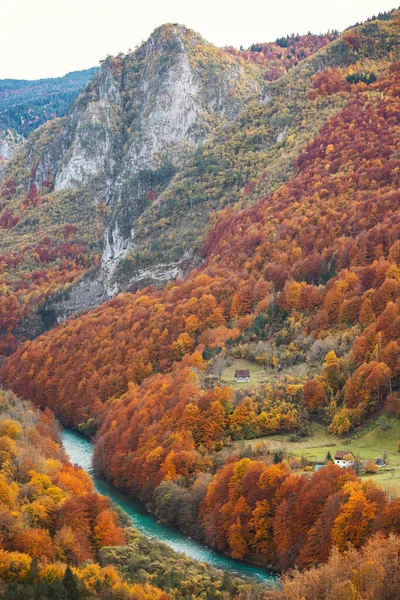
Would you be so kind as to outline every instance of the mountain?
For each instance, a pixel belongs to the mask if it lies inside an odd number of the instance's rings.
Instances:
[[[334,544],[344,552],[349,541],[357,551],[377,532],[381,536],[400,533],[399,502],[369,480],[331,464],[310,476],[295,445],[318,424],[332,446],[352,443],[372,430],[394,432],[384,443],[393,455],[396,451],[400,402],[400,218],[399,213],[400,135],[400,11],[355,27],[325,44],[274,81],[265,83],[265,63],[246,62],[242,54],[214,48],[193,32],[175,24],[161,27],[132,55],[110,58],[79,98],[68,116],[32,133],[25,150],[8,167],[3,186],[3,300],[3,353],[13,351],[22,337],[118,294],[93,310],[75,315],[15,351],[0,367],[3,384],[38,405],[51,408],[62,422],[96,437],[95,469],[118,487],[147,502],[157,516],[230,556],[286,570],[327,562]],[[251,371],[250,385],[236,384],[233,372],[244,365]],[[166,285],[140,286],[158,280]]]
[[[1,242],[5,263],[13,262],[16,251],[19,256],[14,268],[8,269],[5,297],[13,296],[17,285],[21,293],[24,288],[41,303],[49,293],[41,291],[52,283],[53,291],[74,281],[91,265],[96,270],[74,292],[73,307],[64,313],[94,305],[113,294],[112,272],[131,246],[131,232],[139,215],[165,187],[196,146],[218,125],[232,120],[250,96],[260,93],[261,70],[245,64],[239,57],[207,44],[200,36],[180,26],[170,25],[156,30],[150,39],[133,54],[107,59],[98,74],[79,96],[68,116],[48,123],[31,135],[24,150],[9,166],[4,176],[0,222],[4,232]],[[21,320],[26,307],[7,299],[15,308],[17,322]],[[33,334],[44,325],[39,323],[29,325]],[[20,251],[21,239],[25,240],[24,250]],[[102,253],[101,270],[97,268]],[[6,345],[14,345],[11,337]]]
[[[349,447],[373,431],[386,446],[392,457],[397,450],[400,409],[400,217],[399,213],[400,141],[400,11],[394,11],[317,43],[297,64],[288,62],[277,79],[266,75],[276,64],[275,46],[257,62],[257,52],[214,48],[197,34],[178,25],[161,26],[135,53],[109,58],[75,102],[69,114],[32,133],[24,150],[8,164],[1,191],[1,315],[3,364],[0,370],[2,382],[23,397],[53,410],[63,423],[95,437],[95,471],[118,487],[146,502],[157,516],[232,557],[288,570],[327,562],[334,545],[344,552],[349,541],[358,552],[367,542],[400,533],[399,502],[369,480],[331,464],[311,475],[306,456],[299,457],[299,439],[312,437],[313,427],[325,431],[320,458],[335,445]],[[249,386],[233,381],[236,368],[252,372]]]
[[[82,88],[97,72],[99,68],[95,67],[87,70],[71,72],[62,77],[37,80],[22,80],[6,79],[0,80],[0,156],[6,159],[10,158],[28,135],[32,131],[47,121],[55,118],[64,116],[68,111],[71,104]]]
[[[12,303],[15,320],[8,321],[6,347],[15,348],[14,338],[31,337],[53,322],[80,310],[96,306],[122,289],[154,282],[161,284],[182,273],[199,258],[198,251],[207,229],[210,213],[227,203],[234,203],[257,169],[277,161],[287,125],[275,113],[280,103],[289,100],[286,85],[268,84],[268,65],[273,67],[284,57],[281,73],[290,72],[300,60],[335,39],[335,35],[293,38],[285,49],[275,43],[266,46],[266,53],[221,50],[205,42],[198,34],[177,25],[160,27],[135,53],[107,59],[98,74],[81,93],[67,116],[49,123],[32,133],[23,152],[10,164],[4,177],[0,222],[4,230],[1,249],[5,263],[17,261],[4,281],[8,289],[4,296],[13,296],[17,286],[19,291]],[[30,293],[29,312],[41,303],[40,317],[26,321],[27,305],[19,300]],[[278,168],[277,181],[283,181],[290,174],[292,157],[287,155],[287,169]],[[255,132],[244,141],[241,123],[244,119]],[[222,184],[224,201],[220,199],[215,185],[217,170]],[[58,290],[63,293],[45,305],[44,300]],[[271,96],[276,88],[276,99],[270,102],[266,88]],[[328,102],[327,109],[322,109],[322,119],[331,109]],[[218,147],[211,160],[208,149]],[[303,128],[303,135],[309,135],[313,128]],[[28,324],[14,330],[21,320]],[[246,108],[241,121],[236,116]],[[315,127],[319,124],[314,109]],[[25,244],[21,253],[21,238]]]

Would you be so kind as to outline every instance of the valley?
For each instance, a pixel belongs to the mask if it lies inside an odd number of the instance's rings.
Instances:
[[[120,600],[191,600],[396,599],[398,568],[394,563],[400,539],[400,9],[375,16],[340,33],[293,35],[239,49],[213,46],[198,33],[174,22],[162,25],[132,51],[107,57],[64,114],[33,130],[21,149],[0,167],[0,377],[4,414],[0,411],[0,550],[11,564],[22,565],[15,579],[0,566],[0,584],[12,600],[29,585],[50,598],[56,588],[75,586],[78,594],[107,599],[107,585]],[[70,465],[61,450],[56,418],[65,428],[61,434],[65,450],[84,471]],[[77,534],[73,506],[77,506],[87,527],[82,538]],[[42,458],[33,460],[26,452],[32,438]],[[47,556],[38,553],[36,539],[45,540]],[[97,584],[89,583],[91,568]]]
[[[80,434],[71,430],[64,429],[61,434],[63,446],[69,456],[72,463],[78,465],[92,476],[97,491],[111,499],[111,501],[123,509],[130,518],[134,527],[141,533],[150,538],[155,538],[160,541],[164,542],[174,550],[202,563],[206,563],[216,568],[227,570],[236,575],[254,578],[256,581],[273,584],[277,575],[252,565],[233,560],[221,554],[215,553],[209,548],[181,534],[178,530],[158,522],[154,516],[146,510],[144,505],[134,501],[131,497],[118,491],[104,480],[94,476],[92,463],[93,451],[93,446],[91,442]]]

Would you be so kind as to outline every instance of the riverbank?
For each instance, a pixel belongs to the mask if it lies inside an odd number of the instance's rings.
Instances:
[[[92,478],[97,491],[108,497],[129,516],[134,527],[141,533],[150,538],[155,538],[164,542],[174,550],[193,559],[242,577],[249,577],[258,582],[274,584],[278,578],[277,574],[258,566],[238,561],[214,551],[198,541],[187,537],[181,532],[170,526],[158,522],[155,516],[148,512],[144,505],[114,487],[106,481],[95,476],[92,467],[93,444],[89,439],[78,432],[70,429],[62,429],[62,443],[72,462],[77,464],[87,472]]]

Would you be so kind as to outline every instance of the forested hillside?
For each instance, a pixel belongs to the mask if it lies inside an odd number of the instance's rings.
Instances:
[[[265,596],[260,586],[223,573],[178,554],[158,541],[147,539],[130,526],[128,517],[111,506],[106,498],[95,492],[90,476],[69,462],[59,443],[59,427],[50,411],[40,412],[29,403],[23,402],[12,394],[0,390],[0,595],[5,600],[37,599],[44,600],[116,599],[133,600],[180,600],[192,598],[211,600],[260,600]],[[163,560],[163,572],[158,569],[159,560]]]
[[[93,68],[69,73],[62,77],[37,80],[26,80],[4,79],[0,80],[0,130],[10,130],[14,133],[26,137],[35,129],[50,119],[64,116],[68,111],[73,101],[83,87],[98,71],[97,66]]]
[[[399,596],[398,584],[399,572],[398,555],[400,540],[395,535],[385,539],[377,535],[373,540],[369,541],[363,549],[358,551],[351,549],[343,553],[334,551],[329,561],[321,567],[311,569],[302,574],[298,573],[282,578],[282,591],[268,594],[268,598],[275,600],[301,600],[305,598],[322,598],[326,600],[334,600],[352,598],[367,598],[371,600],[397,600]]]
[[[296,159],[297,174],[270,196],[245,210],[222,210],[202,249],[204,264],[186,278],[159,290],[152,288],[120,296],[86,316],[75,318],[18,350],[2,367],[2,380],[20,394],[53,409],[64,422],[91,432],[98,431],[96,468],[117,485],[153,503],[156,511],[205,539],[208,543],[237,557],[250,557],[285,568],[327,560],[332,543],[344,544],[350,537],[357,548],[379,526],[375,517],[385,515],[386,498],[379,490],[347,482],[339,468],[332,471],[333,482],[319,498],[318,510],[305,512],[306,525],[296,515],[296,505],[286,494],[296,497],[303,511],[308,479],[290,475],[286,467],[267,467],[270,453],[261,449],[262,462],[244,460],[229,448],[232,439],[253,438],[281,431],[301,432],[313,413],[326,420],[332,432],[343,435],[385,407],[396,415],[399,411],[399,236],[398,214],[400,69],[397,62],[378,63],[381,67],[375,82],[361,70],[355,83],[341,68],[328,67],[312,77],[307,97],[309,105],[335,95],[346,98],[345,106],[329,119]],[[218,353],[218,358],[238,355],[253,359],[271,370],[304,364],[303,375],[250,391],[248,396],[209,380],[206,373]],[[355,499],[371,508],[368,519],[353,536],[346,528],[346,513],[351,516]],[[308,538],[305,531],[317,532],[327,510],[333,532],[323,542]],[[245,476],[253,481],[248,497],[242,482],[235,493],[231,476],[239,484]],[[174,509],[164,507],[166,490],[172,487]],[[353,49],[359,35],[354,31],[342,42]],[[319,343],[321,359],[306,359]],[[182,502],[192,507],[192,516],[182,517]],[[273,479],[277,478],[279,504],[273,497]],[[332,516],[328,507],[339,492]],[[331,477],[328,470],[315,478]],[[372,23],[371,37],[379,26]],[[389,31],[399,26],[389,21]],[[317,366],[317,375],[306,377]]]
[[[289,38],[284,49],[276,43],[265,45],[264,51],[238,51],[217,49],[189,30],[164,25],[135,53],[107,59],[97,77],[81,95],[69,117],[51,122],[32,134],[24,154],[11,162],[4,177],[0,205],[2,280],[8,311],[13,313],[2,335],[0,354],[12,352],[21,340],[34,336],[53,323],[79,310],[91,308],[128,286],[142,287],[150,282],[162,283],[183,273],[198,257],[199,249],[208,228],[211,212],[248,195],[254,201],[258,194],[286,180],[293,170],[292,161],[303,140],[335,110],[338,97],[308,108],[307,96],[300,91],[307,80],[300,79],[297,99],[288,97],[290,80],[269,84],[264,70],[279,63],[282,75],[295,70],[300,63],[335,39],[335,35]],[[291,153],[284,152],[287,118],[299,100],[310,118],[309,127],[304,125]],[[257,191],[252,177],[266,167],[271,170],[271,178],[261,177]],[[181,100],[171,105],[171,91]],[[310,73],[319,68],[319,64],[310,63]],[[243,133],[244,122],[254,134]],[[240,119],[236,115],[248,105]],[[267,100],[274,93],[274,101]]]
[[[97,77],[81,95],[69,117],[51,122],[33,133],[24,152],[8,166],[2,185],[0,207],[2,282],[5,311],[13,316],[3,328],[0,353],[7,355],[24,339],[34,337],[57,321],[97,305],[124,289],[136,289],[153,282],[158,286],[185,273],[200,260],[198,253],[217,212],[227,206],[252,204],[287,181],[297,171],[296,160],[303,147],[315,136],[330,116],[345,107],[359,84],[372,85],[373,79],[384,75],[389,62],[400,58],[398,28],[395,20],[379,20],[354,28],[338,38],[334,35],[285,38],[283,49],[279,44],[256,45],[253,51],[220,50],[205,42],[198,34],[176,26],[162,26],[134,53],[107,59]],[[280,62],[282,76],[270,83],[265,71]],[[181,100],[171,103],[171,96]]]
[[[95,493],[89,476],[69,463],[65,454],[58,442],[58,426],[50,412],[40,413],[11,394],[0,391],[0,408],[2,417],[0,424],[0,592],[3,599],[22,598],[106,598],[111,593],[119,594],[124,592],[126,598],[145,600],[152,598],[164,599],[168,597],[160,590],[148,585],[130,585],[124,582],[114,567],[98,565],[100,549],[105,546],[120,546],[127,543],[128,531],[121,527],[118,516],[110,507],[107,500]]]
[[[285,570],[327,564],[337,572],[346,551],[361,572],[378,545],[386,559],[380,578],[349,583],[349,573],[329,584],[333,598],[341,586],[356,598],[391,586],[400,524],[400,500],[383,491],[376,483],[330,463],[313,474],[296,457],[268,445],[273,434],[290,434],[294,441],[309,433],[315,420],[344,442],[382,412],[400,418],[400,12],[396,11],[325,40],[298,64],[287,64],[279,78],[266,76],[269,58],[257,47],[250,53],[215,49],[191,31],[171,25],[159,29],[135,54],[111,60],[76,104],[79,114],[33,133],[26,156],[11,164],[3,188],[4,207],[0,215],[10,251],[3,259],[3,353],[10,355],[0,368],[2,383],[38,406],[51,408],[62,422],[95,437],[96,471],[119,488],[147,502],[157,516],[230,556]],[[157,154],[153,136],[159,89],[152,88],[151,107],[142,114],[143,78],[166,69],[168,86],[184,85],[176,72],[187,64],[200,79],[197,101],[205,111],[186,124],[192,143],[183,145],[181,128]],[[71,315],[78,288],[84,298],[101,281],[102,299],[131,286],[131,292],[120,294],[93,310],[79,314],[20,347],[23,325],[33,327],[32,302],[41,307],[42,322],[51,327],[57,317]],[[300,597],[327,586],[327,566],[283,583],[281,597]],[[114,113],[106,129],[97,131],[104,150],[87,152],[88,119],[106,107]],[[240,360],[264,376],[241,385],[222,374]],[[220,114],[207,88],[218,70],[222,90],[235,86]],[[175,280],[139,289],[161,264]],[[52,162],[65,135],[69,135],[70,151]],[[103,257],[99,266],[100,238],[104,230]],[[177,52],[170,65],[165,59],[172,47]],[[30,157],[33,168],[29,177],[24,162]],[[143,116],[138,134],[136,110]],[[179,37],[184,49],[170,44]],[[90,264],[94,268],[75,284]],[[37,234],[45,224],[46,238]],[[247,447],[242,440],[259,440]],[[257,51],[267,57],[256,62]]]

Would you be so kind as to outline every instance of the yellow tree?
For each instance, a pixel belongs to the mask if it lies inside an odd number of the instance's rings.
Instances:
[[[341,551],[345,551],[349,542],[357,548],[363,545],[371,531],[377,512],[377,507],[375,503],[367,499],[358,482],[350,482],[345,485],[343,489],[349,494],[349,498],[342,508],[341,512],[334,522],[332,533],[332,539]]]

